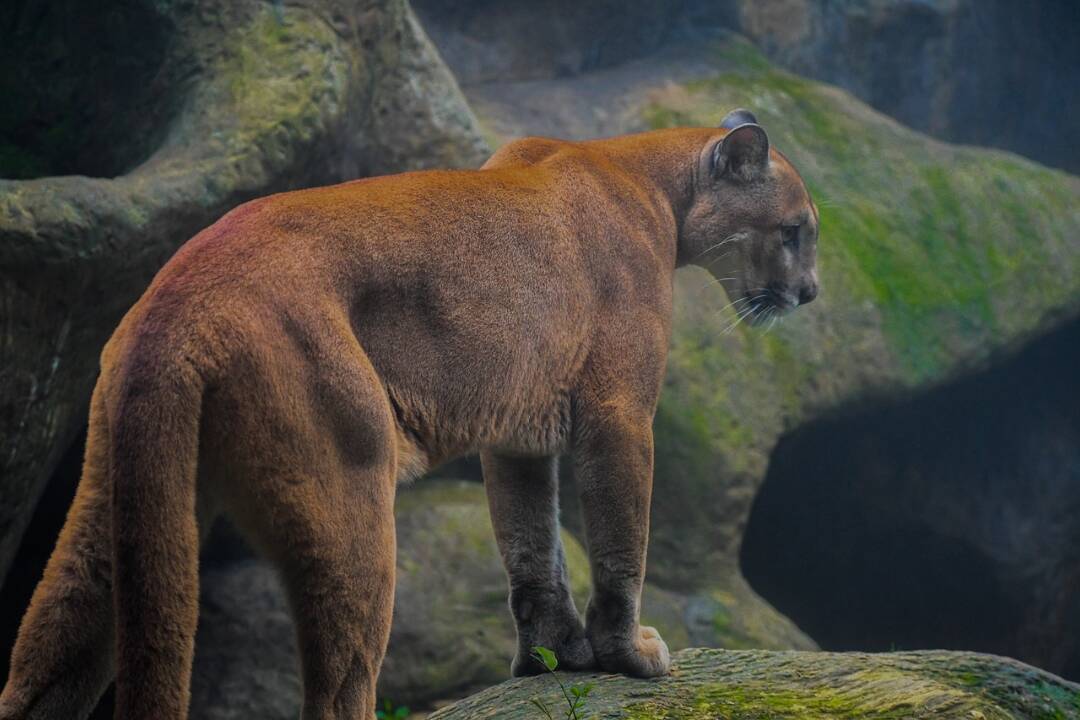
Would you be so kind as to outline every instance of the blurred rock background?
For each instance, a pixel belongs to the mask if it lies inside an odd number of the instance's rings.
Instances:
[[[1080,190],[1077,128],[1080,6],[1063,0],[1022,5],[1001,0],[746,1],[413,0],[242,2],[125,0],[103,15],[76,3],[23,0],[0,9],[0,88],[11,101],[0,115],[0,234],[0,667],[78,480],[86,405],[101,344],[156,270],[186,238],[244,199],[279,190],[410,168],[478,165],[502,141],[530,133],[580,139],[682,124],[713,125],[733,106],[749,106],[805,176],[822,211],[821,299],[767,332],[734,327],[722,291],[697,269],[680,272],[669,375],[657,420],[656,487],[644,614],[674,647],[879,649],[952,648],[1004,653],[1076,680],[1080,676],[1080,324]],[[425,707],[505,678],[514,645],[504,586],[475,462],[464,460],[401,492],[398,507],[400,558],[395,626],[379,691],[396,703]],[[206,550],[192,717],[296,717],[300,695],[290,620],[274,574],[222,525]],[[572,477],[562,490],[569,561],[582,607],[588,586]]]

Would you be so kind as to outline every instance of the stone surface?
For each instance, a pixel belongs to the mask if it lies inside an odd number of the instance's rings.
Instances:
[[[602,719],[694,720],[787,718],[833,720],[837,718],[995,720],[1041,718],[1069,720],[1080,717],[1080,686],[1015,661],[987,655],[935,651],[881,654],[744,651],[690,649],[674,654],[672,675],[657,680],[639,680],[617,675],[558,673],[563,685],[593,684],[581,717]],[[532,701],[538,700],[562,718],[567,706],[556,680],[548,675],[505,682],[430,715],[431,720],[518,719],[544,717]]]
[[[191,716],[208,720],[245,720],[249,718],[292,720],[299,716],[303,695],[294,626],[282,586],[272,566],[250,557],[244,557],[235,561],[212,565],[201,574],[200,618],[196,642],[196,656],[192,677]]]
[[[768,473],[755,502],[743,540],[741,564],[752,585],[827,648],[877,650],[948,646],[1016,656],[1070,679],[1080,678],[1080,467],[1080,415],[1075,408],[1080,392],[1080,317],[1027,345],[1020,353],[954,381],[882,402],[867,403],[804,425],[783,438],[771,458]]]
[[[566,0],[415,0],[414,5],[462,84],[567,78],[646,57],[667,45],[693,43],[731,29],[750,37],[768,56],[793,72],[839,85],[877,109],[914,128],[948,141],[1000,147],[1073,172],[1080,170],[1080,128],[1072,120],[1080,109],[1080,88],[1073,75],[1080,62],[1080,46],[1073,39],[1080,22],[1080,5],[1070,0],[1047,0],[1023,4],[1008,0],[864,0],[855,3],[830,0],[605,0],[583,3]]]
[[[1036,3],[1018,3],[1007,0],[873,0],[849,4],[824,0],[740,0],[737,26],[763,48],[768,55],[794,72],[837,84],[909,126],[947,140],[1010,149],[1041,162],[1075,172],[1080,171],[1080,129],[1072,119],[1080,109],[1080,89],[1073,74],[1080,63],[1080,48],[1075,41],[1075,30],[1080,24],[1080,5],[1070,0],[1046,0]]]
[[[734,22],[738,10],[730,0],[717,3],[713,0],[595,0],[585,3],[568,0],[415,0],[413,6],[462,84],[493,81],[516,81],[567,77],[610,66],[649,54],[673,37],[693,31],[693,25],[712,27],[724,21]]]
[[[487,155],[470,110],[404,0],[307,0],[286,5],[257,1],[164,3],[134,0],[114,16],[77,2],[48,3],[34,0],[6,5],[0,13],[0,60],[13,53],[20,61],[3,62],[0,86],[21,100],[0,112],[0,175],[30,179],[0,180],[0,507],[0,581],[4,576],[47,477],[83,424],[99,351],[118,321],[158,269],[182,242],[241,201],[277,191],[401,169],[478,164]],[[49,172],[74,173],[58,177],[32,177]]]

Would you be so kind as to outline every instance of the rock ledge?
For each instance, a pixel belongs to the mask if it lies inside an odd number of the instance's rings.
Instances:
[[[675,654],[672,675],[658,680],[637,680],[617,675],[595,674],[560,674],[563,683],[595,683],[583,718],[649,718],[703,720],[746,718],[955,718],[991,720],[1015,718],[1080,719],[1080,686],[1009,658],[965,652],[925,651],[876,654],[689,649]],[[430,720],[543,717],[529,701],[534,697],[545,702],[557,718],[564,714],[554,712],[565,706],[554,678],[547,676],[512,680],[486,690],[430,715]]]

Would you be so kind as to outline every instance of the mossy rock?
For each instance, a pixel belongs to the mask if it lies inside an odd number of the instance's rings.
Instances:
[[[734,575],[720,588],[683,592],[669,590],[650,582],[646,583],[642,598],[641,623],[656,627],[672,651],[695,646],[720,647],[736,649],[754,648],[782,650],[787,649],[817,650],[815,642],[786,617],[757,595],[740,575]]]
[[[878,654],[747,651],[688,649],[674,655],[672,675],[651,681],[604,674],[563,674],[514,680],[486,690],[430,715],[430,720],[518,719],[544,717],[533,703],[538,700],[560,718],[566,704],[559,685],[593,684],[581,718],[643,720],[769,720],[786,718],[812,720],[903,720],[923,718],[942,720],[1066,720],[1080,717],[1080,686],[1007,658],[971,653],[935,651]]]

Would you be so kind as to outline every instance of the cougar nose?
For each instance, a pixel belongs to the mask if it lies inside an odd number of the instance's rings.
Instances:
[[[818,283],[815,281],[811,281],[801,287],[799,297],[800,305],[804,305],[812,301],[817,297],[819,289]]]

